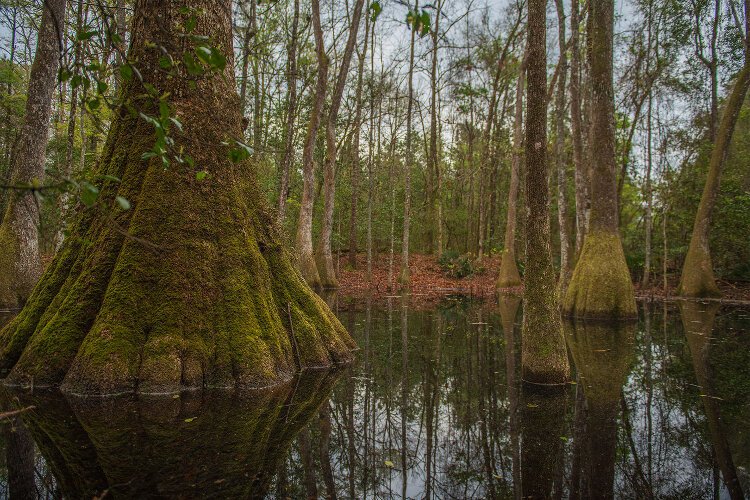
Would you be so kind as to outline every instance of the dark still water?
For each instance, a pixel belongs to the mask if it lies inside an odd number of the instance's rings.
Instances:
[[[398,298],[370,302],[340,298],[332,304],[361,347],[358,364],[340,372],[311,372],[283,387],[242,398],[211,392],[156,398],[78,399],[37,391],[33,394],[1,391],[2,411],[35,406],[0,425],[0,497],[31,498],[258,498],[522,498],[742,498],[750,492],[750,311],[693,304],[642,307],[639,323],[617,328],[587,325],[567,326],[565,330],[575,382],[561,389],[524,387],[520,380],[520,301],[504,298],[500,304],[482,304],[456,299],[434,306],[409,307]]]

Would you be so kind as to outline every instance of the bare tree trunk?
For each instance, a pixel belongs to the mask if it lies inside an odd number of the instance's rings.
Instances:
[[[405,175],[404,215],[403,230],[401,271],[398,280],[402,286],[408,287],[410,283],[409,250],[410,236],[411,200],[411,171],[413,164],[412,137],[412,115],[414,98],[413,93],[414,56],[415,46],[416,28],[411,29],[408,81],[406,128],[406,146]],[[418,13],[419,7],[419,0],[415,0],[414,11]]]
[[[17,149],[13,157],[12,184],[22,186],[41,183],[44,177],[44,166],[50,117],[63,41],[64,23],[66,0],[46,0],[44,8],[37,41],[36,52],[30,74],[24,121]],[[10,193],[0,231],[0,305],[13,308],[20,306],[26,301],[42,272],[38,237],[39,207],[36,197],[30,189],[23,188]]]
[[[552,261],[550,240],[549,181],[546,149],[547,145],[546,18],[546,0],[529,0],[528,6],[527,67],[528,80],[526,134],[526,187],[528,210],[526,232],[526,262],[522,346],[522,379],[529,383],[552,384],[564,384],[569,380],[570,372],[557,304],[555,272]]]
[[[570,81],[571,111],[571,129],[575,170],[576,229],[576,258],[580,253],[587,228],[587,211],[589,178],[586,163],[584,157],[581,116],[582,116],[581,104],[580,75],[580,56],[579,31],[580,25],[578,0],[571,0],[571,76]]]
[[[310,286],[319,287],[321,282],[313,251],[312,232],[312,224],[314,197],[315,177],[314,151],[323,108],[325,102],[329,63],[325,50],[323,35],[320,19],[320,9],[319,0],[311,0],[312,10],[312,21],[318,65],[316,89],[303,151],[303,190],[300,208],[296,240],[296,249],[301,273]]]
[[[333,228],[333,218],[335,195],[335,171],[337,155],[336,130],[336,123],[352,57],[356,43],[364,0],[357,0],[352,17],[348,38],[330,105],[326,129],[326,151],[323,188],[324,204],[323,223],[317,253],[318,270],[320,274],[321,286],[328,288],[334,288],[338,286],[331,248],[331,243]]]
[[[368,282],[372,282],[373,240],[373,222],[372,218],[373,212],[374,182],[373,174],[375,153],[373,149],[375,140],[374,126],[375,104],[375,87],[373,82],[370,87],[370,119],[369,142],[368,181],[367,224],[367,276]],[[381,149],[382,106],[383,98],[381,94],[378,99],[378,108],[377,159],[379,166],[382,162]],[[375,21],[372,25],[370,60],[371,72],[371,77],[374,81],[375,67],[374,61],[375,43]]]
[[[285,219],[287,198],[289,194],[289,184],[290,170],[294,160],[294,127],[296,119],[297,103],[297,51],[300,4],[299,0],[294,0],[294,10],[291,36],[287,51],[288,57],[287,90],[287,107],[286,126],[284,130],[284,155],[281,167],[281,176],[278,206],[278,221],[281,226]]]
[[[521,156],[523,139],[523,99],[526,69],[528,62],[528,48],[519,67],[516,89],[512,160],[511,161],[511,175],[508,196],[507,217],[504,241],[504,249],[501,255],[501,264],[497,284],[497,288],[505,288],[519,286],[521,281],[516,262],[515,249],[518,198],[520,181]]]
[[[570,241],[568,233],[567,178],[567,157],[565,149],[565,142],[566,130],[565,126],[566,88],[566,81],[568,65],[565,42],[566,38],[565,27],[565,17],[563,0],[555,0],[558,18],[558,33],[560,54],[558,86],[555,107],[556,134],[555,143],[555,149],[557,176],[558,198],[558,218],[560,242],[560,272],[558,286],[558,292],[561,298],[565,294],[570,277],[571,270],[570,259]]]
[[[435,5],[435,25],[431,35],[433,45],[432,50],[430,80],[430,125],[428,175],[430,179],[430,193],[428,193],[428,227],[434,227],[434,231],[429,232],[428,241],[435,255],[442,254],[442,244],[441,229],[442,225],[441,212],[437,207],[440,194],[440,167],[438,159],[438,125],[437,102],[438,98],[437,77],[439,42],[439,25],[443,0],[438,0]]]
[[[614,0],[603,0],[590,4],[590,43],[589,54],[592,94],[592,120],[590,133],[592,162],[591,175],[591,198],[592,202],[590,226],[562,307],[566,314],[575,317],[619,319],[631,319],[637,317],[637,312],[633,287],[619,235],[616,191],[613,68],[612,58],[613,50]]]
[[[370,29],[370,17],[365,15],[365,37],[362,50],[359,56],[359,63],[357,80],[356,95],[355,99],[356,103],[352,149],[352,191],[349,234],[349,263],[352,268],[356,268],[357,264],[356,260],[357,248],[357,227],[356,222],[357,206],[359,195],[360,159],[359,153],[360,147],[360,139],[362,116],[362,93],[364,69],[365,62],[369,40]]]
[[[653,98],[649,89],[649,94],[647,106],[647,161],[645,177],[645,188],[646,205],[644,217],[645,221],[644,263],[643,275],[641,285],[644,290],[648,288],[650,284],[651,261],[652,247],[652,232],[653,228],[652,211],[653,200],[652,185],[652,104]]]

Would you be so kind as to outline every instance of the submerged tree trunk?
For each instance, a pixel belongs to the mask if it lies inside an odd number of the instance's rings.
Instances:
[[[326,54],[320,18],[320,9],[319,0],[311,0],[312,10],[312,21],[318,66],[316,87],[302,156],[303,176],[303,190],[300,208],[296,238],[296,249],[298,261],[298,265],[302,275],[309,285],[313,287],[320,287],[320,277],[316,263],[313,249],[312,228],[315,180],[315,174],[314,151],[326,94],[328,74],[328,59]]]
[[[507,216],[504,240],[504,247],[501,257],[501,264],[497,284],[497,288],[505,288],[519,286],[521,281],[516,262],[515,247],[518,197],[520,181],[521,157],[523,137],[523,102],[526,68],[528,61],[528,50],[524,55],[519,68],[515,97],[515,108],[511,168],[511,174],[508,195]]]
[[[526,134],[526,186],[528,205],[526,236],[526,262],[522,346],[522,377],[525,382],[549,385],[566,383],[569,378],[569,367],[556,298],[556,278],[551,255],[550,238],[549,186],[546,149],[547,145],[546,121],[547,115],[546,78],[546,0],[529,0],[528,8],[527,69],[528,84]]]
[[[211,175],[201,180],[189,164],[173,162],[165,171],[160,158],[142,159],[154,142],[154,126],[123,106],[117,110],[98,169],[100,194],[95,206],[80,210],[72,231],[20,314],[0,334],[0,366],[13,384],[62,385],[63,391],[101,395],[124,392],[164,393],[199,387],[259,387],[289,379],[300,367],[325,366],[350,360],[354,342],[323,301],[308,287],[293,266],[274,229],[273,217],[256,185],[254,160],[231,163],[225,143],[242,138],[242,114],[232,76],[231,0],[172,1],[138,0],[135,5],[130,61],[137,61],[144,82],[134,79],[124,83],[124,101],[147,115],[159,112],[156,101],[142,97],[150,85],[161,95],[169,92],[171,105],[183,128],[174,134],[175,148],[189,153],[200,168],[209,170]],[[165,47],[177,60],[194,47],[180,34],[190,12],[198,11],[194,33],[207,36],[228,61],[224,69],[189,77],[181,66],[170,76],[159,70],[160,52],[149,48],[154,43]],[[131,200],[131,210],[114,209],[116,195]]]
[[[689,297],[716,297],[720,296],[713,272],[709,243],[710,230],[713,210],[719,193],[720,179],[726,157],[728,153],[736,123],[746,94],[750,85],[750,59],[746,58],[745,65],[737,76],[724,108],[710,160],[708,173],[696,215],[689,247],[683,267],[680,284],[677,291],[678,295]]]
[[[346,46],[331,100],[326,129],[326,150],[323,187],[324,205],[323,220],[317,254],[317,264],[322,287],[333,288],[338,287],[332,253],[331,244],[333,229],[333,218],[335,195],[335,173],[337,154],[336,131],[336,124],[351,61],[355,46],[363,8],[364,0],[358,0],[355,5]]]
[[[613,51],[614,0],[604,0],[590,4],[590,40],[589,61],[591,70],[592,104],[591,143],[589,147],[592,159],[591,178],[591,208],[590,225],[563,304],[564,313],[576,317],[623,319],[637,317],[633,286],[619,235],[617,207],[615,163],[615,139],[613,73],[612,55]]]
[[[38,236],[38,227],[40,220],[40,207],[34,192],[27,188],[36,183],[40,185],[44,177],[44,167],[49,125],[52,108],[52,101],[57,81],[59,62],[61,55],[66,0],[48,0],[44,6],[33,64],[30,71],[24,121],[11,167],[11,183],[19,188],[9,194],[5,211],[0,228],[0,307],[17,308],[27,300],[42,272]]]
[[[297,103],[297,45],[300,5],[300,0],[294,0],[294,10],[291,37],[288,48],[287,99],[287,108],[286,125],[284,131],[284,154],[281,167],[281,175],[278,206],[278,221],[281,226],[285,220],[287,199],[289,194],[289,184],[290,170],[294,160],[294,131]]]

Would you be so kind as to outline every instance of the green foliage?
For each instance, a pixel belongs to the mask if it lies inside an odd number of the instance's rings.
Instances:
[[[457,252],[453,250],[449,250],[442,253],[438,259],[438,263],[445,274],[450,277],[455,278],[465,278],[482,272],[483,268],[475,263],[471,256],[467,254],[461,255]]]

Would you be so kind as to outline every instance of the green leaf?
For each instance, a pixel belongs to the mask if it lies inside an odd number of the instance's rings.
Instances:
[[[97,90],[99,94],[102,94],[106,92],[108,88],[108,84],[106,82],[102,81],[98,81],[97,84]]]
[[[388,460],[385,460],[384,463],[386,467],[393,468],[395,467],[395,465],[392,461]]]
[[[369,8],[371,15],[371,22],[375,22],[382,11],[382,6],[379,1],[375,1],[370,4]]]
[[[195,420],[196,420],[197,417],[189,417],[191,418],[186,418],[184,421],[187,423],[189,423]]]
[[[87,106],[91,111],[95,111],[99,108],[101,103],[99,98],[97,97],[98,98],[94,98],[87,102]]]
[[[251,147],[239,141],[235,141],[238,147],[234,149],[230,150],[229,155],[230,159],[233,163],[237,163],[242,161],[248,158],[252,155],[253,151]]]
[[[98,32],[93,30],[89,30],[89,31],[78,32],[76,35],[76,39],[79,41],[83,41],[88,40],[94,37]]]
[[[176,118],[174,117],[170,117],[169,119],[178,129],[181,133],[183,130],[183,126],[181,122]]]
[[[123,210],[128,210],[132,207],[131,206],[130,202],[125,198],[121,196],[117,196],[115,200],[119,207]]]
[[[164,120],[168,118],[170,114],[170,110],[169,106],[167,102],[163,100],[160,100],[159,105],[160,119]]]
[[[197,19],[195,15],[191,15],[186,21],[185,24],[185,31],[189,33],[193,31],[195,28],[197,23]]]
[[[95,203],[98,198],[99,193],[99,189],[97,187],[86,181],[81,182],[81,187],[80,196],[81,200],[87,207],[91,207]]]
[[[201,181],[207,178],[208,176],[208,172],[206,171],[200,171],[196,173],[196,180]]]
[[[172,61],[171,57],[163,56],[159,58],[159,63],[160,67],[164,69],[168,69],[172,67]]]
[[[133,75],[133,67],[128,64],[124,64],[119,69],[121,77],[126,81],[130,81],[132,79]]]

